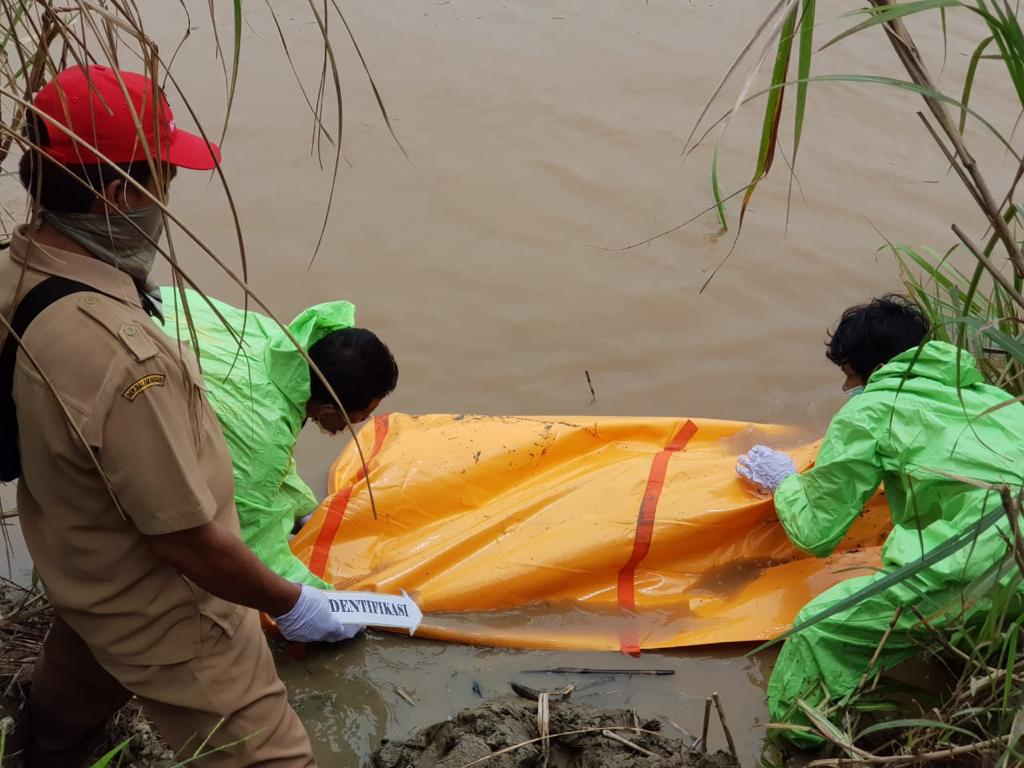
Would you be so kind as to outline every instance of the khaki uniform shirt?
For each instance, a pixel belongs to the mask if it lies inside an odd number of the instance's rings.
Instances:
[[[17,300],[48,276],[57,275],[84,283],[98,290],[69,295],[46,308],[30,325],[17,356],[13,391],[17,408],[22,474],[18,489],[19,517],[28,548],[53,605],[104,665],[169,665],[195,657],[200,651],[200,616],[207,616],[231,635],[247,610],[206,593],[151,553],[142,535],[171,533],[215,521],[239,535],[230,459],[218,422],[203,393],[203,382],[193,355],[158,329],[143,309],[133,280],[124,273],[98,259],[31,243],[24,228],[15,233],[9,254],[0,254],[0,311],[10,320]],[[90,451],[110,482],[109,491],[89,455]],[[50,387],[60,395],[63,409]]]

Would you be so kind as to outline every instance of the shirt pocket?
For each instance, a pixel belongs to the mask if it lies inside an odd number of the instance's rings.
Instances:
[[[183,579],[189,587],[199,616],[217,625],[229,639],[233,636],[248,610],[253,610],[220,598],[206,591],[188,579]]]

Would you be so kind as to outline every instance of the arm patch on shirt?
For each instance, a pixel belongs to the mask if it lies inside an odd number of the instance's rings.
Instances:
[[[165,383],[166,374],[150,374],[140,378],[129,386],[121,395],[126,399],[132,402],[139,394],[148,389],[154,387],[163,387]]]

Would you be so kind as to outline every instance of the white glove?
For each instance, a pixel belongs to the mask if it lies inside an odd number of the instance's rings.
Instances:
[[[796,468],[792,460],[786,453],[778,451],[763,445],[757,445],[752,447],[748,453],[739,457],[736,467],[737,473],[746,478],[763,489],[773,493],[786,478],[796,473]]]
[[[338,615],[330,610],[328,599],[319,589],[308,585],[301,585],[301,593],[296,603],[289,612],[274,619],[282,635],[289,641],[304,642],[336,642],[352,638],[364,630],[366,626],[343,623]]]

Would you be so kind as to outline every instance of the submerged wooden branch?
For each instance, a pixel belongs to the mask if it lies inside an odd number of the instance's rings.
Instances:
[[[569,674],[592,675],[623,675],[630,676],[635,675],[668,676],[675,675],[675,670],[669,669],[631,669],[609,668],[569,667],[556,667],[552,668],[523,670],[523,674]]]

